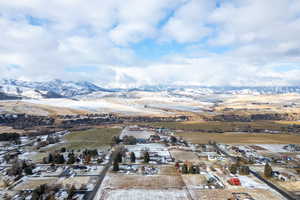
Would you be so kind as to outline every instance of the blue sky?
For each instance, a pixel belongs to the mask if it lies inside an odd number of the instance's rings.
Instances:
[[[0,1],[0,37],[2,41],[0,45],[0,78],[14,78],[28,80],[48,80],[57,78],[69,80],[88,80],[107,87],[128,87],[141,85],[166,84],[219,86],[227,85],[238,86],[298,85],[300,74],[300,0],[210,0],[153,0],[149,1],[137,0],[129,0],[125,2],[120,0],[102,1],[92,0],[88,3],[83,0],[72,1],[66,0],[53,0],[46,5],[43,0],[10,1]]]

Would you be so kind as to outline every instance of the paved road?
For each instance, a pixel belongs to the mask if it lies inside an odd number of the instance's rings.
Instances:
[[[105,166],[98,177],[97,183],[96,184],[93,190],[86,198],[86,200],[99,200],[101,198],[101,194],[100,187],[106,174],[110,168],[112,164],[112,163],[116,156],[118,152],[118,148],[116,148],[116,150],[112,152],[111,157],[110,155],[109,161]]]

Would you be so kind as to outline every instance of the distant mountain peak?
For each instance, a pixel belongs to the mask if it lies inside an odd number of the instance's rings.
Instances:
[[[102,91],[109,92],[114,91],[112,90],[104,89],[90,82],[86,81],[65,81],[58,79],[50,80],[52,81],[38,82],[24,81],[12,79],[2,79],[0,81],[1,91],[8,94],[20,95],[23,96],[25,92],[32,92],[29,94],[36,96],[41,95],[41,98],[44,97],[52,96],[56,98],[59,97],[73,97],[79,95],[85,95],[94,92]]]
[[[261,87],[232,87],[230,86],[224,87],[186,86],[170,85],[146,85],[134,88],[122,89],[107,89],[100,87],[95,84],[88,81],[67,81],[56,79],[49,81],[40,82],[28,81],[12,79],[0,79],[0,91],[2,99],[13,98],[59,98],[63,97],[70,98],[80,96],[88,95],[95,92],[132,92],[136,91],[155,92],[159,92],[166,91],[170,93],[177,93],[177,92],[194,95],[199,94],[269,94],[298,93],[300,93],[300,87],[295,86],[291,86]]]

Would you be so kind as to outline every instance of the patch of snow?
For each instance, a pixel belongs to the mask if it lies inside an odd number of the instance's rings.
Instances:
[[[267,149],[267,150],[275,153],[284,152],[289,152],[282,147],[286,146],[287,145],[281,144],[256,144],[257,146],[261,146],[263,148]]]
[[[111,200],[118,200],[122,199],[123,200],[141,200],[139,199],[148,200],[172,200],[185,199],[189,199],[187,194],[185,190],[172,189],[164,190],[134,189],[126,189],[128,190],[123,189],[119,189],[117,190],[113,190],[109,191],[106,193],[104,193],[104,198],[102,199]]]

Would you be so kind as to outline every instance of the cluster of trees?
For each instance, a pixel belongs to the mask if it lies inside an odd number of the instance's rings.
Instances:
[[[96,157],[100,154],[98,154],[98,150],[96,149],[88,150],[90,149],[85,149],[82,153],[83,156],[87,156]]]
[[[123,140],[123,144],[128,145],[135,145],[137,143],[137,139],[133,136],[126,136],[128,135],[124,136],[122,142]]]
[[[177,138],[174,136],[170,136],[170,138],[169,139],[172,144],[176,143],[177,142]]]
[[[60,141],[59,137],[55,136],[48,135],[45,141],[41,141],[40,137],[37,141],[37,143],[36,148],[38,149],[42,147],[44,147],[50,144],[54,144],[59,142]]]
[[[250,171],[249,167],[247,166],[241,166],[237,163],[233,164],[229,166],[229,170],[231,174],[237,174],[239,172],[240,175],[249,175]]]
[[[4,133],[0,134],[0,141],[11,141],[15,143],[16,144],[21,144],[20,137],[21,136],[17,133]]]
[[[200,169],[198,165],[189,165],[185,163],[181,166],[181,172],[184,174],[198,174],[200,173]]]
[[[62,186],[57,184],[53,185],[43,184],[34,189],[32,193],[31,200],[39,200],[43,199],[50,200],[54,200],[56,199],[55,194],[61,190]],[[67,200],[72,200],[76,193],[76,189],[74,186],[70,186],[67,190],[68,195],[66,199]]]
[[[118,143],[123,142],[123,144],[128,145],[135,145],[137,143],[137,139],[133,136],[124,136],[123,139],[120,139],[119,136],[114,136],[112,139],[112,144],[120,144]]]
[[[63,120],[61,124],[60,125],[61,128],[65,128],[72,127],[78,125],[100,125],[106,123],[104,124],[111,123],[122,123],[122,120],[118,120],[120,119],[115,117],[112,115],[108,115],[110,116],[103,117],[85,116],[85,118],[77,118],[67,119]]]
[[[32,170],[36,167],[35,166],[34,164],[31,164],[23,160],[16,159],[14,163],[13,162],[11,168],[8,169],[8,175],[17,177],[17,179],[22,177],[24,172],[25,175],[31,175],[33,174]]]
[[[80,162],[80,158],[79,160],[75,155],[74,152],[70,152],[72,153],[69,153],[67,157],[68,157],[67,164],[74,164],[76,162]]]
[[[120,136],[113,136],[112,139],[112,144],[119,144],[122,140],[118,137]]]
[[[239,174],[244,175],[248,175],[250,172],[250,170],[248,166],[240,166],[239,163],[237,163],[230,165],[229,168],[230,173],[234,174],[238,174],[236,173],[239,172]],[[264,176],[268,178],[272,177],[273,172],[272,167],[268,164],[270,163],[266,163],[264,169]]]
[[[123,157],[122,159],[123,155],[122,152],[121,152],[117,153],[117,154],[113,162],[113,171],[119,171],[119,163],[122,163]],[[130,155],[130,161],[133,163],[137,162],[136,161],[136,157],[134,152],[131,152]]]
[[[122,163],[122,154],[123,153],[119,152],[115,155],[117,156],[114,158],[113,165],[113,171],[117,172],[118,170],[119,172],[119,163]]]
[[[67,153],[67,161],[65,158],[63,154],[67,151],[65,147],[64,147],[60,149],[60,152],[57,151],[53,153],[49,153],[47,157],[43,158],[43,163],[46,164],[52,163],[53,164],[65,164],[63,163],[71,164],[78,163],[82,160],[83,160],[85,164],[89,164],[92,158],[97,157],[99,156],[98,151],[97,149],[89,150],[90,149],[85,149],[80,155],[76,155],[73,150]],[[103,161],[100,159],[98,159],[99,164],[101,162]]]
[[[4,115],[0,115],[0,124],[10,126],[16,129],[21,129],[28,128],[36,126],[44,126],[53,125],[55,121],[54,118],[52,118],[44,116],[38,116],[22,114],[2,114]]]
[[[53,153],[49,153],[48,156],[43,158],[43,163],[46,164],[51,164],[49,163],[56,164],[64,164],[66,160],[65,161],[64,155],[59,153],[60,152],[55,152]]]

